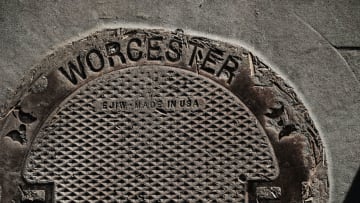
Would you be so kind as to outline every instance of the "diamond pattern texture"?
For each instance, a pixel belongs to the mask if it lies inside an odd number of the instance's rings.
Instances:
[[[229,91],[209,79],[194,73],[173,68],[152,66],[132,68],[116,71],[93,80],[70,95],[50,117],[40,131],[29,154],[24,171],[25,180],[33,183],[48,181],[55,182],[56,186],[55,192],[56,202],[246,202],[246,180],[265,180],[274,179],[278,172],[278,168],[272,148],[266,135],[253,115],[241,101]],[[201,98],[206,102],[201,108],[172,110],[116,111],[112,112],[96,111],[95,104],[99,99],[121,99],[148,98],[150,91],[153,98],[174,98],[178,97]]]

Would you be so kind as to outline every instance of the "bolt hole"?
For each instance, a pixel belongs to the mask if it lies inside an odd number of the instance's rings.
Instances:
[[[242,182],[246,182],[247,180],[247,176],[245,174],[241,174],[239,177],[239,180]]]

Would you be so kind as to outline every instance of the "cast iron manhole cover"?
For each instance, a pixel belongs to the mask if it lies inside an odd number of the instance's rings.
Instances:
[[[2,109],[3,113],[0,149],[1,184],[0,197],[3,202],[203,202],[327,202],[328,192],[326,163],[320,138],[306,110],[290,87],[271,70],[245,49],[199,37],[186,36],[180,29],[173,33],[159,30],[138,30],[116,29],[97,33],[64,48],[50,56],[34,69],[34,81],[26,80],[7,108]]]

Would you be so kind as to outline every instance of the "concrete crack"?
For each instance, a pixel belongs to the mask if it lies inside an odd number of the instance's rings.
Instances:
[[[360,50],[360,47],[353,46],[355,47],[347,46],[336,46],[323,35],[319,32],[312,26],[303,19],[298,15],[295,12],[293,13],[296,18],[297,19],[303,24],[313,31],[325,40],[333,49],[340,57],[346,65],[346,67],[351,73],[355,79],[356,83],[360,86],[360,78],[358,78],[353,69],[346,60],[343,56],[339,51],[340,50]]]

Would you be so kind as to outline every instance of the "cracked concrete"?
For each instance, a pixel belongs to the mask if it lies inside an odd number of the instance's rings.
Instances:
[[[340,53],[344,58],[347,62],[349,66],[349,67],[359,82],[360,78],[360,50],[356,49],[358,48],[346,49],[341,48],[339,49],[338,49]]]

